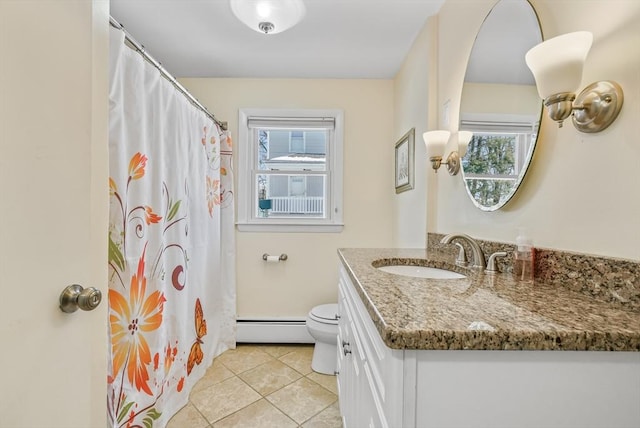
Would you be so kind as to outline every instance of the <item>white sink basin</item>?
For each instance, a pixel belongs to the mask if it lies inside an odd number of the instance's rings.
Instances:
[[[443,269],[420,266],[398,265],[393,265],[391,266],[386,266],[378,267],[377,269],[388,273],[405,276],[421,278],[440,279],[457,279],[466,278],[466,276],[455,272]]]

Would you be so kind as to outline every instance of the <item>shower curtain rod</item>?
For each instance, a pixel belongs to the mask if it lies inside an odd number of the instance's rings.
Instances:
[[[211,113],[183,86],[178,82],[174,76],[170,73],[157,61],[149,54],[146,51],[143,45],[139,43],[125,30],[123,25],[110,16],[110,25],[117,29],[122,30],[125,36],[126,41],[149,62],[160,71],[161,75],[164,77],[175,86],[177,90],[184,94],[193,105],[202,111],[218,125],[224,130],[227,130],[227,122],[219,120]]]

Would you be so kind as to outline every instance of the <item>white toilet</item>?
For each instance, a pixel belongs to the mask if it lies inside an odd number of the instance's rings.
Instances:
[[[337,346],[338,322],[338,304],[325,304],[314,307],[308,314],[306,321],[306,326],[309,333],[315,340],[315,343],[312,362],[312,369],[316,372],[330,375],[334,375],[337,368]]]

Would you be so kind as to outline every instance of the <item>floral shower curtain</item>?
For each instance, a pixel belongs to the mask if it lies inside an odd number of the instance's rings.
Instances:
[[[125,33],[112,27],[110,53],[110,127],[109,131],[110,169],[109,291],[110,363],[108,379],[108,418],[110,427],[164,427],[169,419],[188,401],[189,392],[216,356],[235,345],[235,292],[233,220],[233,195],[231,161],[231,137],[196,107],[137,52],[125,46]]]

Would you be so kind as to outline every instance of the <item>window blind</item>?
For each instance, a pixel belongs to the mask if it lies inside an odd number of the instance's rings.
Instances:
[[[331,117],[259,117],[251,116],[247,118],[247,126],[252,129],[256,128],[265,129],[280,129],[284,128],[293,129],[329,129],[331,130],[335,128],[335,119]]]

